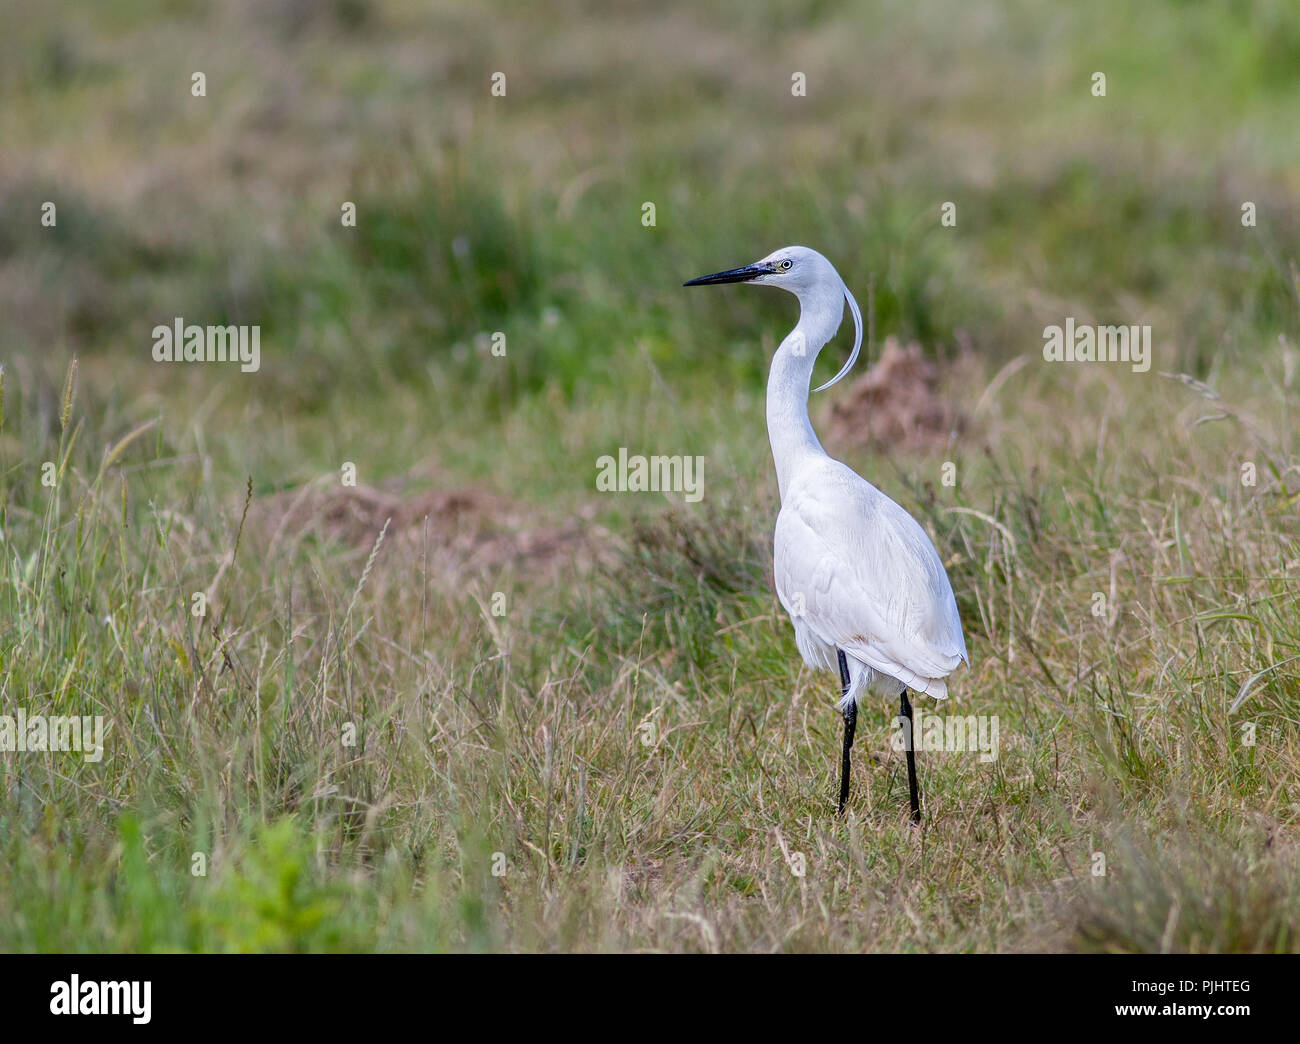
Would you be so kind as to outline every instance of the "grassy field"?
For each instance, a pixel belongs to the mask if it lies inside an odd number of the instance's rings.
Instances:
[[[1300,13],[1289,0],[1058,4],[1030,0],[658,3],[303,0],[29,5],[0,0],[0,715],[102,715],[108,729],[101,761],[73,752],[0,752],[0,948],[7,950],[1287,951],[1300,949],[1300,142]],[[683,279],[749,262],[788,242],[821,249],[872,314],[872,359],[890,337],[919,345],[930,375],[884,396],[849,380],[809,404],[827,447],[923,520],[952,576],[973,664],[953,677],[948,713],[998,717],[1000,756],[922,752],[923,826],[911,828],[891,705],[863,707],[849,814],[835,817],[840,731],[835,680],[804,669],[771,584],[771,530],[778,502],[762,414],[767,360],[797,314],[788,295],[742,289],[682,290]],[[1044,362],[1043,327],[1065,322],[1151,325],[1151,368]],[[704,498],[596,491],[597,459],[619,451],[704,456]],[[151,330],[175,321],[260,326],[261,365],[155,363]],[[926,394],[952,412],[923,440],[880,436],[906,396]],[[844,330],[817,365],[824,381],[848,351]]]

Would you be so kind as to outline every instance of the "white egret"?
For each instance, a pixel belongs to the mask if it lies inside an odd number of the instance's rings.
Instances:
[[[743,282],[782,288],[794,294],[800,302],[800,319],[775,352],[767,385],[766,414],[781,503],[774,534],[774,572],[777,595],[793,624],[797,646],[805,662],[814,669],[839,669],[844,727],[839,808],[842,814],[849,794],[850,760],[859,702],[869,689],[899,700],[905,742],[912,821],[921,819],[908,688],[940,700],[947,696],[946,676],[969,658],[951,585],[934,546],[923,529],[901,506],[824,450],[810,424],[807,402],[816,355],[838,330],[846,301],[857,328],[852,353],[839,373],[816,391],[832,386],[848,373],[859,355],[863,333],[860,308],[837,272],[824,255],[802,246],[779,249],[756,263],[690,280],[685,286]]]

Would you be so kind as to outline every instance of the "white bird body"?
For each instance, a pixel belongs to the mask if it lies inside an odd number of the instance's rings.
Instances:
[[[839,461],[826,457],[803,470],[784,494],[774,536],[774,571],[777,594],[794,627],[797,646],[805,662],[814,669],[837,670],[836,649],[846,652],[852,686],[840,702],[860,701],[865,690],[874,687],[895,698],[906,687],[942,700],[947,694],[945,678],[968,657],[956,605],[948,578],[926,533],[900,506]]]
[[[797,295],[801,308],[799,323],[776,349],[767,386],[767,424],[782,502],[774,534],[774,575],[778,598],[791,618],[799,651],[810,668],[842,671],[841,707],[846,723],[840,810],[848,795],[848,761],[858,702],[870,688],[901,698],[904,717],[911,719],[908,687],[941,700],[948,695],[945,680],[968,656],[953,591],[938,554],[923,528],[897,503],[824,450],[810,423],[807,407],[812,371],[818,353],[839,328],[846,300],[857,324],[855,345],[847,363],[825,388],[841,379],[857,360],[863,328],[856,302],[827,258],[806,247],[787,247],[754,264],[694,280],[689,285],[742,281],[777,286]],[[914,819],[919,819],[911,745],[908,749]]]

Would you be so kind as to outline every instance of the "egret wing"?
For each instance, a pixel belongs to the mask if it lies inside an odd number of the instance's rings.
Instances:
[[[951,584],[925,531],[900,506],[839,462],[827,461],[837,467],[825,468],[790,489],[778,519],[775,554],[778,595],[788,612],[801,619],[821,640],[858,656],[870,666],[913,687],[925,689],[924,681],[945,678],[967,655]]]

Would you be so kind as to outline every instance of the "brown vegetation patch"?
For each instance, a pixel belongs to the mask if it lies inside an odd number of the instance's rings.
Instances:
[[[914,342],[903,348],[895,337],[889,337],[878,359],[865,374],[851,385],[845,398],[831,405],[823,426],[828,442],[837,448],[901,449],[914,452],[936,451],[948,446],[954,433],[966,426],[966,416],[940,393],[940,365],[922,355],[921,346]]]
[[[259,500],[250,510],[251,519],[271,535],[272,544],[314,539],[368,554],[388,522],[384,541],[405,542],[426,551],[430,562],[449,572],[476,571],[510,565],[546,572],[568,563],[590,564],[604,544],[605,531],[591,521],[595,509],[585,509],[576,517],[559,525],[545,523],[534,508],[480,487],[465,486],[448,490],[408,491],[400,478],[381,487],[362,485],[351,487],[314,484]]]

